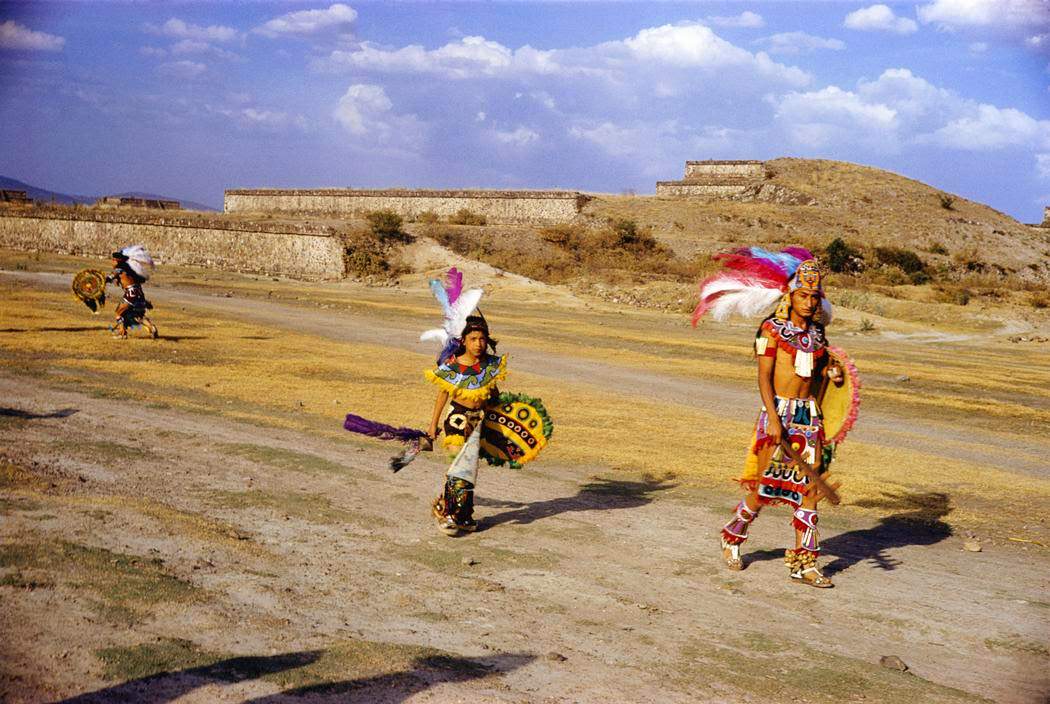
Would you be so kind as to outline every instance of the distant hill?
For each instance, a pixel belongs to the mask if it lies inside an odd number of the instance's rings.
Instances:
[[[82,203],[89,204],[95,201],[97,197],[63,194],[36,187],[9,177],[0,176],[0,189],[9,190],[25,190],[29,198],[36,200],[66,204]]]
[[[50,191],[8,177],[0,176],[0,189],[11,190],[25,190],[29,198],[46,202],[54,202],[64,204],[73,204],[77,203],[90,204],[94,203],[101,195],[95,196],[72,195]],[[149,199],[172,200],[179,200],[184,208],[191,210],[206,211],[215,211],[219,209],[200,203],[168,196],[142,192],[124,192],[120,193],[107,193],[102,195],[113,196],[135,197]]]

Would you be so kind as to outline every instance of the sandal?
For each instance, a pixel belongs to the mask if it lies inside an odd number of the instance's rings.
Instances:
[[[735,571],[740,571],[744,569],[744,565],[740,553],[740,544],[728,543],[723,536],[721,542],[723,558],[728,569]]]

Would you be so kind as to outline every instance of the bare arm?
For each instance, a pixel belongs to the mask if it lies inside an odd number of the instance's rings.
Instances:
[[[436,399],[428,432],[429,437],[433,440],[437,437],[438,431],[438,424],[448,399],[448,391],[440,390]]]
[[[758,356],[758,384],[763,404],[767,412],[768,419],[766,433],[775,445],[780,445],[783,433],[783,428],[777,412],[775,396],[774,379],[776,356]]]

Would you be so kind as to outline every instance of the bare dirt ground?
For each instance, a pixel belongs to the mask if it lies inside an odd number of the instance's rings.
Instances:
[[[392,447],[300,427],[237,420],[218,406],[204,413],[158,399],[125,398],[118,379],[80,388],[62,381],[72,362],[55,357],[44,374],[17,354],[42,327],[5,312],[1,338],[7,364],[0,374],[0,630],[0,695],[6,701],[606,702],[956,701],[1044,702],[1050,690],[1050,598],[1047,591],[1048,556],[1040,526],[1023,526],[1034,543],[1012,543],[995,530],[994,506],[976,504],[948,470],[941,490],[908,480],[909,467],[894,468],[901,480],[876,495],[824,514],[823,543],[837,588],[823,592],[789,583],[780,557],[789,533],[787,511],[770,510],[755,523],[745,572],[726,572],[718,556],[717,534],[733,498],[728,488],[681,473],[653,474],[625,468],[599,456],[570,462],[555,451],[524,470],[484,469],[478,492],[480,532],[453,540],[435,532],[428,508],[444,472],[440,457],[425,455],[396,476],[384,469]],[[201,329],[173,330],[163,317],[176,309],[225,323],[248,320],[266,334],[300,334],[345,345],[368,344],[404,356],[419,330],[396,305],[399,293],[377,298],[383,306],[320,311],[295,302],[296,286],[270,281],[265,299],[168,283],[153,291],[164,340],[124,342],[129,359],[149,348],[179,351],[188,384],[203,360]],[[1047,439],[1022,428],[1041,421],[1042,396],[1025,397],[1008,433],[965,421],[957,411],[895,417],[889,382],[886,402],[875,403],[857,432],[860,448],[902,446],[953,471],[987,457],[992,447],[1009,455],[1017,492],[1046,480]],[[589,388],[671,408],[749,416],[753,404],[747,383],[683,377],[658,366],[625,366],[613,356],[561,355],[552,330],[548,354],[520,345],[513,348],[514,363],[537,379]],[[110,340],[85,336],[101,321],[90,318],[79,332],[57,317],[50,335],[58,356],[63,346],[108,345]],[[954,517],[965,508],[988,511],[981,552],[963,551],[964,530]],[[0,277],[30,295],[52,290],[58,278],[21,272]],[[904,673],[879,664],[897,654],[911,669]],[[550,316],[581,316],[583,305]],[[562,405],[568,435],[574,414]],[[257,334],[261,355],[268,335]]]

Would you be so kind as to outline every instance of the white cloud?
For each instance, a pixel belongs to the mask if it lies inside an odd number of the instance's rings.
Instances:
[[[861,80],[853,92],[832,85],[817,91],[791,93],[769,99],[774,106],[776,120],[789,138],[802,146],[814,148],[864,146],[886,153],[896,151],[906,146],[929,145],[955,150],[982,152],[1023,149],[1034,151],[1050,151],[1050,120],[1039,120],[1019,110],[978,103],[947,89],[936,86],[903,67],[884,71],[876,80]]]
[[[207,68],[206,64],[185,60],[170,62],[161,64],[157,67],[157,71],[163,75],[175,78],[186,79],[196,78],[205,72]]]
[[[0,23],[0,48],[4,49],[36,51],[61,51],[66,41],[64,37],[30,29],[12,20]]]
[[[173,44],[170,50],[171,54],[175,55],[198,54],[207,53],[220,58],[233,60],[241,58],[236,53],[214,46],[206,42],[194,39],[185,39],[177,41]]]
[[[345,129],[350,139],[350,145],[373,152],[381,152],[393,157],[403,158],[415,156],[423,147],[426,134],[426,125],[413,114],[395,114],[393,103],[382,86],[371,84],[351,84],[339,100],[331,116]]]
[[[725,27],[758,28],[765,26],[765,22],[762,16],[756,13],[749,11],[745,11],[740,14],[733,16],[711,16],[707,17],[707,21],[714,26]]]
[[[242,119],[250,124],[273,130],[281,130],[291,126],[306,128],[306,118],[301,115],[294,115],[281,111],[261,110],[253,108],[244,108],[239,113]]]
[[[363,135],[374,130],[380,118],[391,110],[393,106],[384,89],[380,85],[364,84],[352,84],[340,99],[333,113],[333,117],[353,135]]]
[[[986,53],[989,47],[986,42],[971,42],[968,46],[969,52],[973,55],[980,55]]]
[[[832,38],[825,38],[805,33],[800,31],[775,34],[755,40],[753,43],[766,49],[770,54],[793,55],[821,50],[842,50],[847,46],[843,41]]]
[[[970,114],[951,121],[931,134],[930,140],[943,146],[970,151],[989,151],[1012,147],[1036,146],[1037,148],[1050,149],[1050,120],[1038,120],[1017,109],[999,107],[981,103]]]
[[[162,25],[158,27],[154,25],[147,25],[147,31],[155,34],[159,34],[177,39],[185,39],[201,41],[229,42],[239,37],[236,29],[220,25],[202,26],[191,24],[176,18],[171,18]]]
[[[603,77],[620,80],[630,72],[657,69],[716,69],[736,67],[772,80],[798,86],[808,84],[810,76],[800,69],[775,62],[762,52],[753,54],[719,37],[707,26],[695,23],[683,23],[643,29],[632,37],[583,48],[539,50],[527,45],[513,50],[497,42],[478,36],[465,37],[430,51],[417,44],[391,50],[366,41],[354,50],[337,50],[314,65],[319,69],[434,74],[456,79],[470,79],[482,77],[517,77],[550,75]]]
[[[1050,153],[1038,153],[1036,156],[1036,166],[1039,177],[1043,180],[1050,181]]]
[[[951,29],[966,27],[996,27],[1003,28],[1026,27],[1050,27],[1050,5],[1044,0],[936,0],[917,8],[918,17],[924,23],[935,23],[944,28]]]
[[[775,119],[782,124],[795,141],[808,147],[821,147],[834,142],[856,140],[877,143],[883,143],[894,138],[894,133],[898,126],[897,113],[892,107],[878,102],[868,102],[862,96],[835,86],[829,86],[820,90],[801,93],[795,92],[784,95],[777,100]]]
[[[908,34],[917,31],[918,25],[913,19],[896,16],[891,8],[884,4],[877,4],[848,13],[844,21],[844,26],[851,29],[867,31],[887,31],[902,34]]]
[[[501,131],[497,130],[493,132],[493,136],[496,141],[504,144],[519,147],[523,147],[538,140],[540,136],[536,131],[523,127],[519,127],[512,131]]]
[[[253,31],[272,38],[283,36],[308,36],[331,32],[349,35],[358,14],[351,6],[336,2],[325,9],[302,10],[288,13],[268,21]]]
[[[142,55],[154,58],[162,58],[167,56],[168,52],[162,48],[151,46],[142,46],[139,51]]]
[[[484,122],[487,117],[487,113],[484,111],[478,111],[475,116],[475,122]]]

